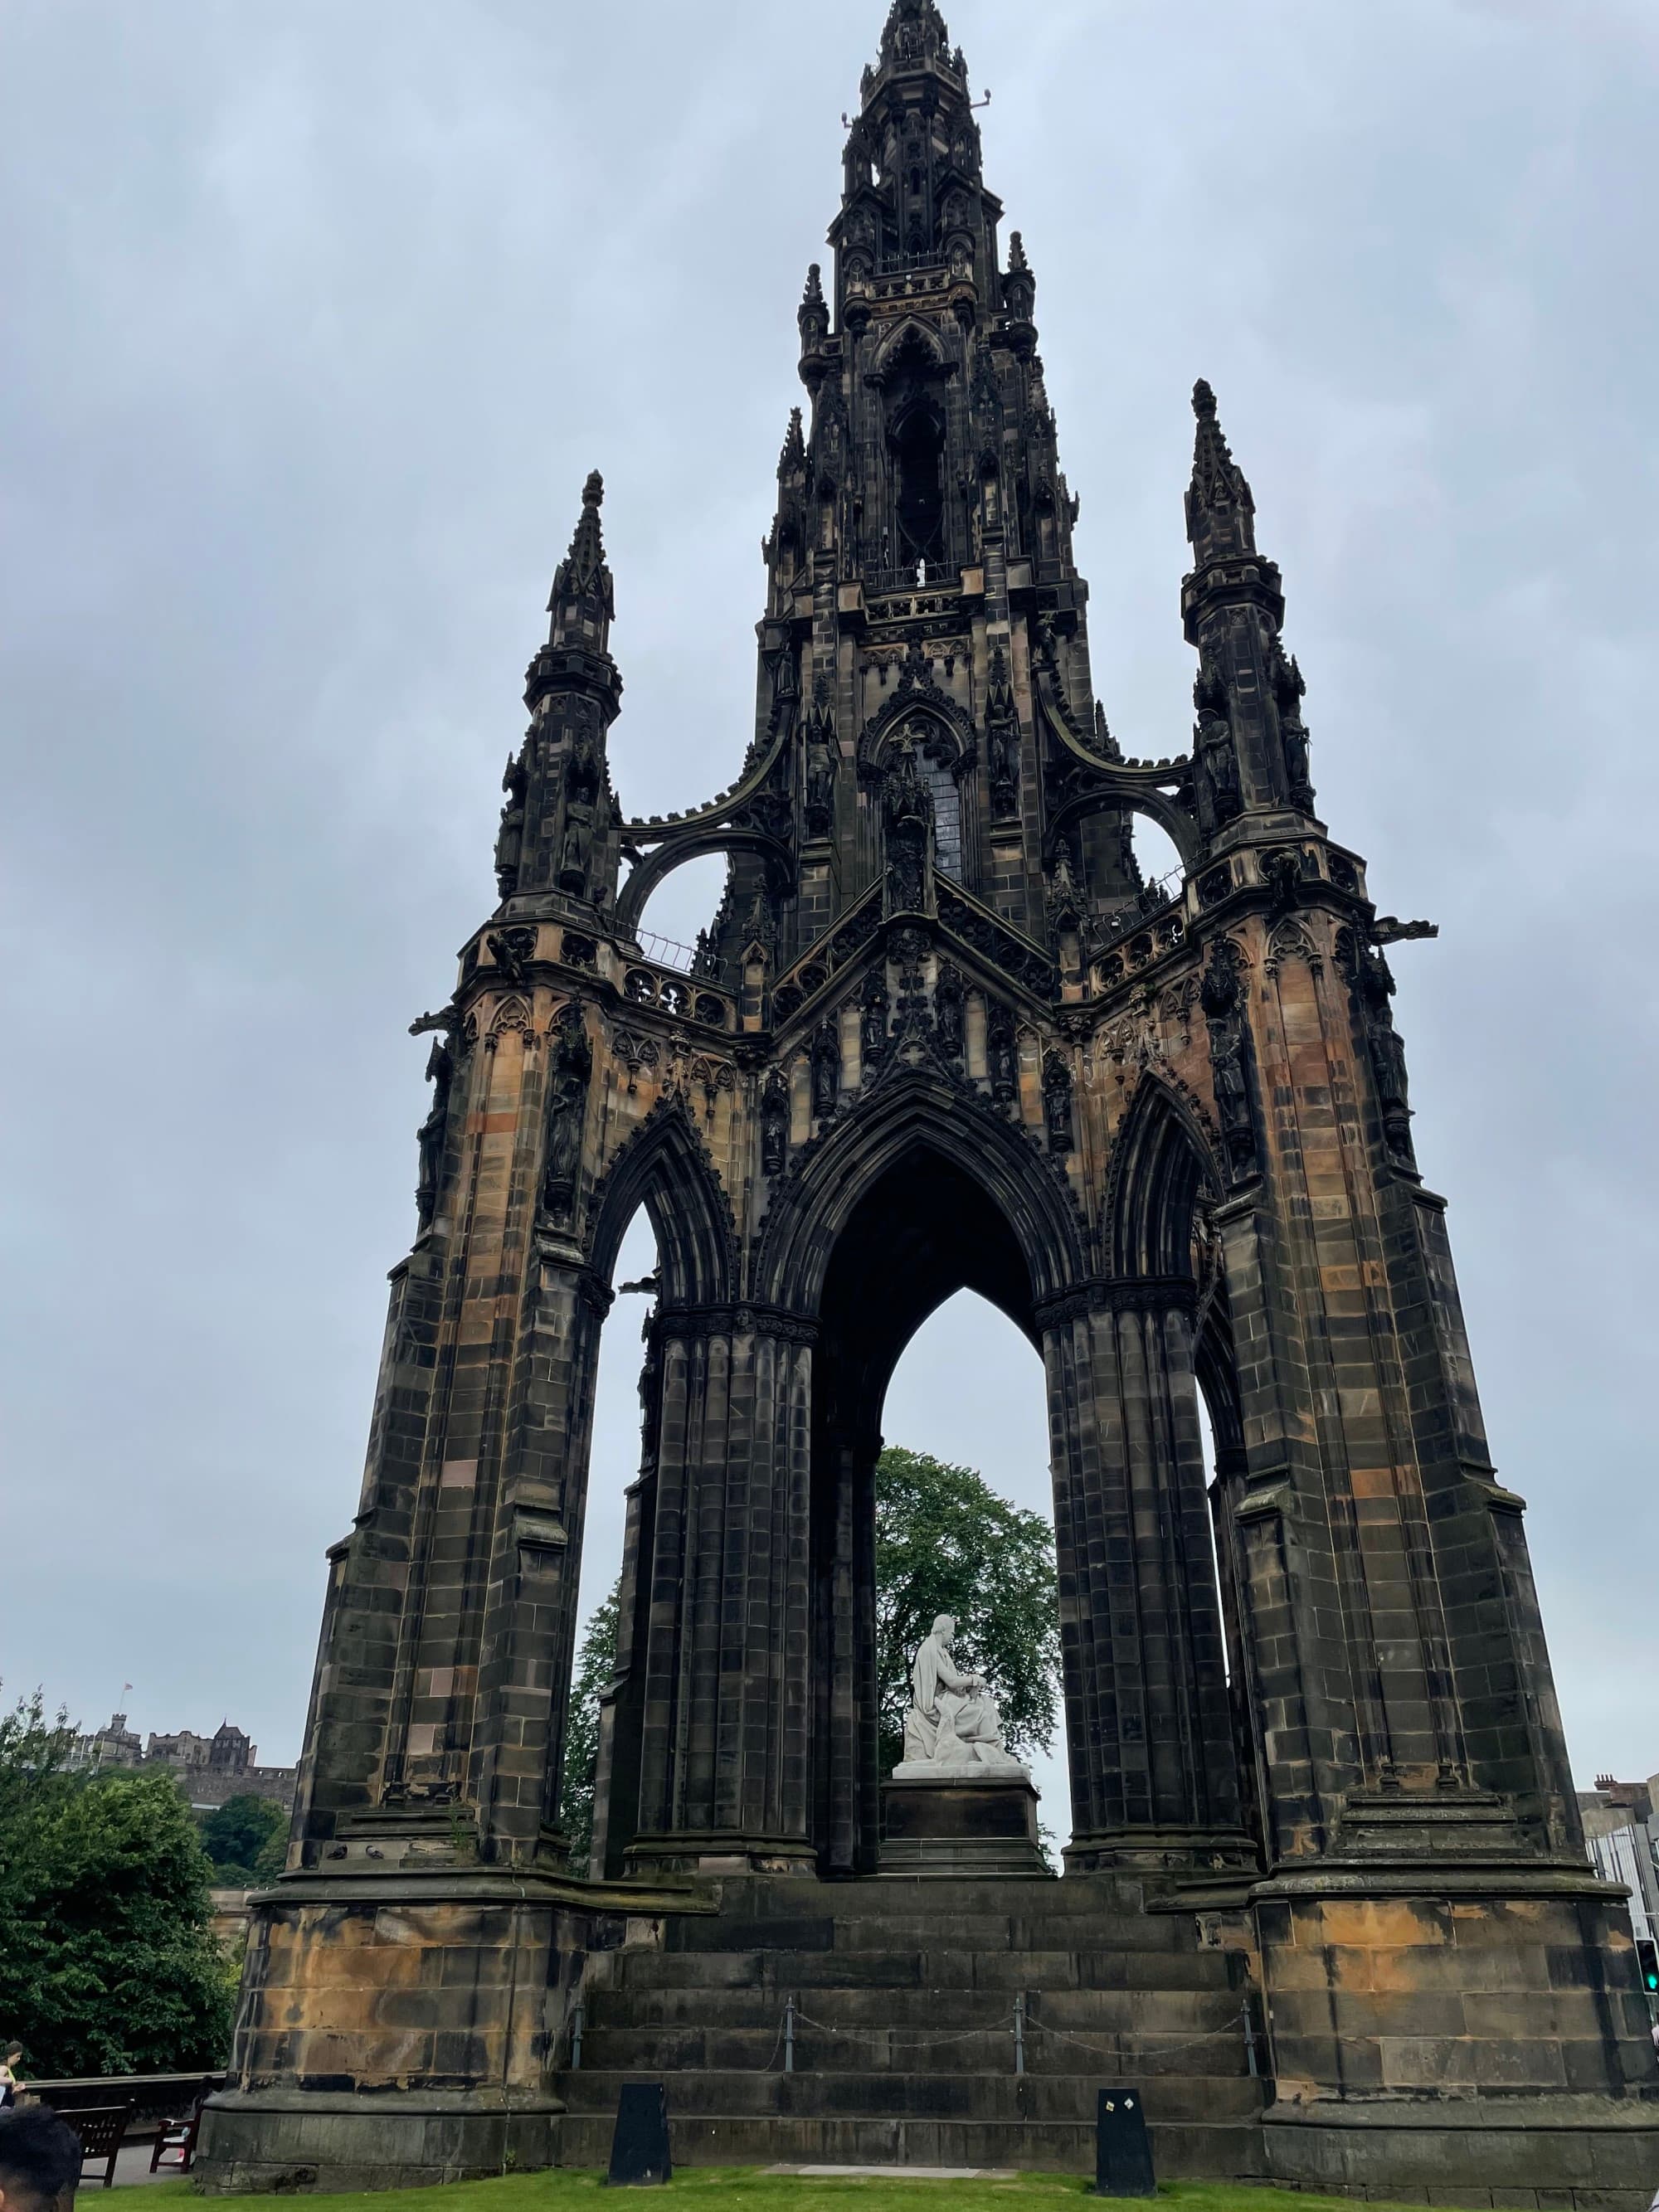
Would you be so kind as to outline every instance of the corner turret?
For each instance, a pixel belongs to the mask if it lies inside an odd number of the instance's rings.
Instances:
[[[604,482],[597,471],[588,477],[568,554],[556,571],[549,602],[550,635],[526,673],[525,699],[533,718],[519,753],[508,762],[502,785],[507,794],[495,858],[503,912],[518,918],[575,907],[586,919],[605,914],[615,900],[619,860],[617,805],[611,785],[606,748],[609,730],[619,709],[623,683],[608,648],[614,612],[614,581],[605,561],[599,514]]]
[[[1195,565],[1182,584],[1184,634],[1200,655],[1194,691],[1193,787],[1200,832],[1212,846],[1236,819],[1249,814],[1257,830],[1284,816],[1287,829],[1313,814],[1307,732],[1299,710],[1306,684],[1280,639],[1285,606],[1279,569],[1255,547],[1254,495],[1220,429],[1215,392],[1200,379],[1192,394],[1196,428],[1193,474],[1186,501],[1187,529]]]

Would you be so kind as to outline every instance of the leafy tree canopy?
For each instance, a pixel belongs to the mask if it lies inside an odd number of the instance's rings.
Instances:
[[[997,1494],[976,1471],[898,1447],[888,1447],[879,1456],[876,1478],[877,1656],[883,1772],[889,1771],[902,1755],[902,1716],[910,1701],[908,1671],[916,1649],[940,1613],[955,1618],[957,1662],[984,1677],[999,1699],[1009,1749],[1050,1748],[1057,1720],[1059,1652],[1057,1587],[1053,1530],[1041,1514],[1017,1507]]]
[[[587,1622],[577,1655],[568,1724],[559,1822],[570,1844],[570,1869],[576,1875],[601,1875],[604,1869],[590,1869],[602,1693],[609,1687],[616,1671],[620,1592],[620,1578]]]
[[[222,2063],[228,2043],[230,1999],[224,1965],[210,1929],[209,1868],[191,1814],[167,1775],[74,1773],[65,1765],[74,1733],[63,1713],[49,1723],[38,1694],[0,1718],[0,2022],[24,2045],[26,2069],[38,2078],[204,2069]]]
[[[289,1818],[280,1805],[255,1795],[236,1795],[202,1819],[200,1837],[217,1883],[225,1887],[250,1887],[257,1881],[272,1879],[283,1870]]]

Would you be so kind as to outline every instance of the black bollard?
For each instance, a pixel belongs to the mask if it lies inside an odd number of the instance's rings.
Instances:
[[[665,2185],[672,2178],[665,2087],[661,2083],[634,2083],[622,2087],[607,2179],[607,2186],[651,2186]]]
[[[1151,2198],[1156,2195],[1154,2168],[1140,2094],[1136,2089],[1120,2087],[1100,2090],[1097,2108],[1097,2162],[1096,2194],[1115,2198]]]

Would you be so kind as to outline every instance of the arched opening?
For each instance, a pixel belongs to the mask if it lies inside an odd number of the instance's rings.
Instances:
[[[927,1319],[962,1289],[972,1290],[1036,1346],[1031,1278],[1018,1238],[1001,1211],[963,1168],[920,1139],[895,1157],[852,1209],[836,1243],[824,1278],[814,1372],[811,1538],[813,1827],[823,1874],[846,1876],[874,1871],[879,1839],[879,1716],[876,1680],[875,1475],[889,1388],[903,1352]]]
[[[612,1267],[613,1306],[603,1327],[595,1380],[589,1468],[581,1535],[574,1666],[566,1735],[559,1823],[573,1842],[572,1872],[599,1879],[604,1864],[589,1863],[599,1797],[611,1796],[624,1826],[631,1817],[617,1801],[629,1794],[630,1669],[618,1631],[630,1538],[637,1544],[637,1504],[651,1453],[651,1412],[641,1401],[650,1380],[648,1351],[640,1344],[654,1313],[659,1252],[647,1209],[641,1203],[623,1231]],[[605,1855],[605,1820],[600,1818],[600,1856]],[[637,1802],[636,1771],[630,1794]]]
[[[1169,1285],[1192,1317],[1181,1335],[1187,1352],[1173,1385],[1190,1393],[1197,1419],[1208,1516],[1208,1536],[1243,1827],[1259,1835],[1256,1756],[1243,1649],[1234,1510],[1243,1489],[1246,1465],[1243,1409],[1223,1251],[1214,1215],[1223,1189],[1213,1152],[1185,1104],[1164,1085],[1149,1079],[1137,1093],[1119,1135],[1113,1164],[1109,1249],[1114,1273]]]
[[[1127,817],[1135,867],[1142,890],[1160,890],[1172,896],[1182,880],[1185,865],[1171,836],[1160,824],[1144,813],[1133,811]]]
[[[665,965],[689,968],[701,933],[711,926],[726,889],[730,863],[724,852],[708,852],[687,860],[661,878],[650,890],[635,927],[647,953]]]
[[[579,1620],[589,1622],[616,1586],[618,1596],[615,1665],[598,1726],[592,1872],[613,1878],[623,1871],[623,1855],[639,1828],[647,1650],[657,1501],[661,1403],[655,1322],[659,1308],[711,1304],[730,1296],[732,1232],[729,1205],[684,1104],[664,1101],[653,1109],[618,1152],[594,1194],[589,1249],[591,1269],[623,1299],[631,1282],[649,1296],[642,1363],[615,1311],[605,1326],[594,1386],[592,1459],[604,1449],[609,1475],[594,1498],[604,1516],[595,1528],[584,1513],[578,1603]],[[630,1389],[638,1446],[630,1449],[627,1440]],[[617,1490],[623,1503],[620,1530],[616,1522]]]
[[[905,1346],[889,1384],[880,1417],[884,1446],[900,1446],[978,1471],[993,1491],[1017,1509],[1042,1516],[1053,1542],[1054,1499],[1048,1452],[1047,1394],[1042,1364],[1022,1330],[979,1294],[964,1289],[933,1311]],[[1049,1837],[1062,1842],[1070,1833],[1070,1788],[1056,1677],[1057,1726],[1048,1748],[1022,1747],[1039,1792],[1041,1823]],[[887,1599],[878,1560],[878,1609]]]
[[[944,417],[934,402],[924,395],[915,399],[896,419],[890,438],[895,473],[895,498],[899,558],[904,567],[924,562],[932,568],[945,562],[945,495],[943,461],[945,437]]]

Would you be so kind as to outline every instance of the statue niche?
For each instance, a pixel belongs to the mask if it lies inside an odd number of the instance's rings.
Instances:
[[[1036,1825],[1037,1796],[1028,1767],[1005,1747],[997,1703],[982,1678],[958,1668],[954,1653],[955,1621],[939,1614],[917,1651],[911,1670],[912,1705],[904,1717],[904,1756],[883,1789],[883,1833],[879,1856],[880,1871],[968,1880],[991,1874],[1047,1874]]]
[[[889,912],[926,912],[935,818],[933,799],[927,781],[924,780],[914,743],[908,730],[901,737],[885,780],[883,808]]]

